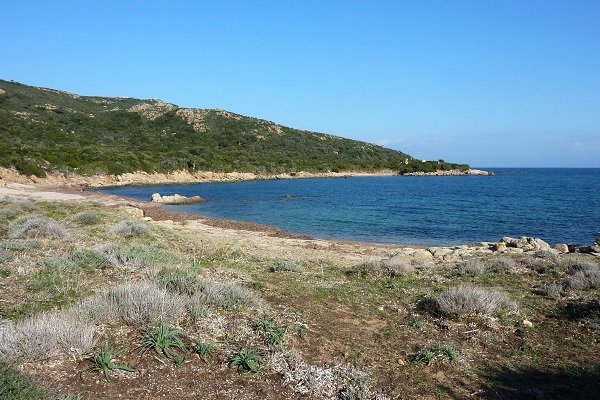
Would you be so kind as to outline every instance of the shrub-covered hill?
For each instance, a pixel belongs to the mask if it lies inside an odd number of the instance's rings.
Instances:
[[[384,169],[403,170],[409,164],[411,170],[432,169],[434,165],[418,162],[404,153],[371,144],[330,135],[288,128],[268,121],[243,116],[221,110],[183,108],[154,99],[150,100],[81,96],[61,91],[36,87],[0,80],[0,167],[14,167],[23,174],[43,176],[49,171],[87,175],[102,173],[115,174],[138,171],[202,170],[206,171],[272,173],[306,171],[310,172],[356,170],[368,171]],[[444,169],[466,166],[442,163]]]

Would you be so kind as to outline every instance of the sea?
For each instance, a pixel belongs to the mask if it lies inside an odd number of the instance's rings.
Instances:
[[[210,217],[251,222],[275,226],[286,232],[318,238],[402,245],[454,245],[484,241],[495,242],[506,236],[516,237],[525,236],[540,238],[550,243],[591,244],[600,229],[600,169],[488,168],[495,176],[376,176],[362,177],[251,181],[231,183],[211,183],[118,187],[101,189],[106,193],[148,201],[152,193],[200,196],[207,200],[203,203],[163,207],[168,210],[188,212]]]

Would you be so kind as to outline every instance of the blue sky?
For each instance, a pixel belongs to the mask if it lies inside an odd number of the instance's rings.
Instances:
[[[282,1],[62,1],[6,1],[0,7],[0,78],[89,95],[155,97],[187,107],[220,108],[298,128],[324,132],[385,145],[421,158],[465,162],[475,166],[600,167],[600,1]]]

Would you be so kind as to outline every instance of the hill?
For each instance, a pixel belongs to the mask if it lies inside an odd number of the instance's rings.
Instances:
[[[133,171],[166,172],[180,170],[230,172],[234,171],[267,174],[302,171],[316,172],[367,171],[390,169],[401,172],[430,171],[437,169],[469,168],[465,165],[451,164],[440,161],[423,163],[404,153],[372,144],[331,135],[289,128],[264,120],[248,117],[217,109],[196,109],[184,108],[155,99],[148,100],[86,96],[81,96],[57,90],[29,86],[18,83],[0,80],[0,132],[2,143],[0,150],[0,167],[15,167],[21,174],[43,176],[48,172],[57,172],[83,175],[106,174],[117,175]]]

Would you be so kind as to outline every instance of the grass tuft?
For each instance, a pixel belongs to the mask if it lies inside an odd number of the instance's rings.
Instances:
[[[157,355],[164,355],[167,359],[176,360],[176,354],[174,351],[175,348],[182,350],[185,348],[180,332],[170,327],[168,323],[161,321],[159,324],[145,333],[142,344],[142,348],[146,351],[153,349]]]
[[[95,225],[101,222],[102,219],[100,213],[93,211],[89,210],[87,211],[83,211],[79,213],[74,216],[74,220],[77,224],[82,225]]]
[[[448,345],[435,345],[426,347],[425,347],[418,351],[414,358],[414,362],[424,362],[428,364],[437,359],[445,359],[452,362],[456,361],[458,358],[458,353],[452,346]]]
[[[122,237],[127,238],[145,235],[150,231],[146,224],[143,223],[136,220],[128,219],[130,220],[125,220],[112,227],[110,231],[114,234]]]
[[[61,238],[66,235],[65,230],[55,221],[49,218],[42,216],[25,216],[16,219],[10,223],[8,233],[9,238],[37,238],[52,237]]]
[[[257,373],[261,368],[263,362],[257,349],[251,348],[242,349],[232,357],[229,363],[230,368],[235,368],[239,373],[246,372]]]
[[[226,309],[236,309],[245,306],[257,306],[261,305],[261,299],[252,291],[235,283],[227,282],[220,282],[206,279],[199,282],[197,291],[192,300],[198,303],[217,306]]]
[[[282,260],[275,262],[275,263],[270,269],[271,272],[299,272],[297,273],[303,272],[303,267],[299,264],[296,262],[288,260]]]
[[[491,316],[495,311],[499,310],[516,311],[517,309],[516,304],[510,300],[506,295],[500,292],[486,289],[467,286],[459,286],[448,290],[441,295],[437,300],[437,309],[444,315],[451,317],[459,317],[465,315],[474,315]]]

